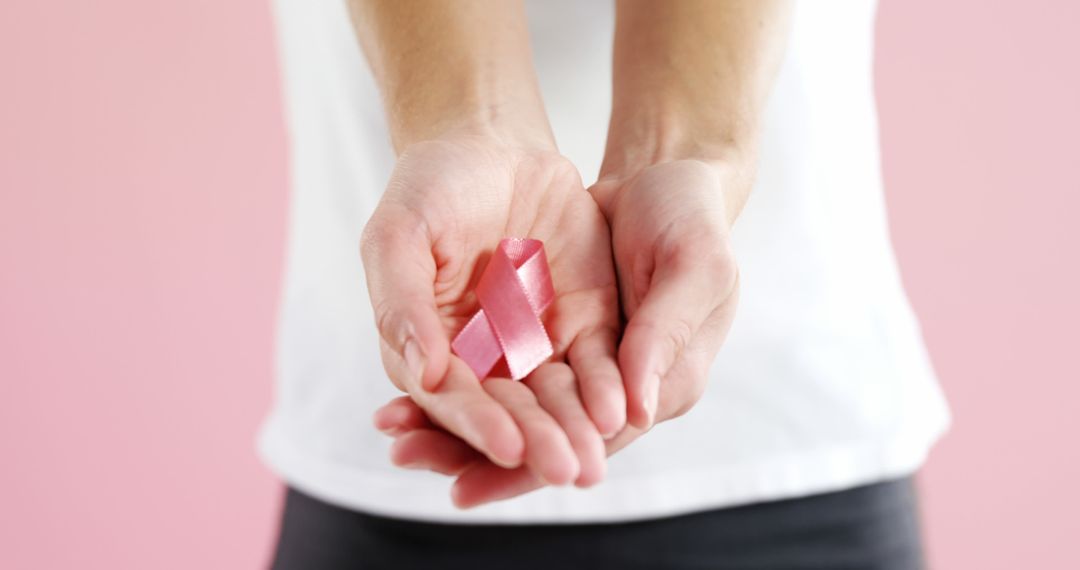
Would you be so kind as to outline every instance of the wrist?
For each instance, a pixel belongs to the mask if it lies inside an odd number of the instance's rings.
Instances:
[[[407,136],[395,137],[395,147],[399,155],[410,146],[433,141],[460,141],[465,139],[489,147],[535,151],[548,151],[555,152],[557,148],[551,130],[547,125],[516,119],[494,117],[487,113],[457,115],[426,123],[424,128],[411,131]]]
[[[756,160],[756,130],[746,125],[734,126],[735,120],[717,113],[711,113],[705,105],[678,102],[678,97],[669,96],[648,101],[637,100],[627,103],[616,102],[612,114],[600,177],[627,177],[649,166],[680,160],[695,160],[715,165],[722,170],[752,170]]]
[[[721,194],[727,224],[732,225],[740,213],[753,185],[757,165],[756,142],[751,136],[734,136],[727,130],[715,127],[705,122],[697,123],[677,114],[661,112],[637,112],[631,117],[620,119],[617,113],[613,113],[604,160],[594,194],[602,204],[617,197],[618,192],[643,173],[671,163],[682,163],[683,168],[698,170],[707,169],[716,179],[718,184],[706,186]]]
[[[533,149],[554,150],[556,146],[538,91],[527,89],[504,89],[498,85],[479,86],[477,80],[454,87],[444,87],[435,92],[417,92],[393,97],[393,103],[388,105],[388,114],[393,145],[398,153],[415,143],[451,137],[464,136],[488,138],[507,146]]]
[[[554,146],[541,99],[538,81],[532,65],[524,7],[520,2],[393,2],[350,0],[348,4],[357,36],[382,96],[394,149],[399,153],[411,144],[443,138],[449,133],[466,132],[496,136],[513,144],[532,146]]]

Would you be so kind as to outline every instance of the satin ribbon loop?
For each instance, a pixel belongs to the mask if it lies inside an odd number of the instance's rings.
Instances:
[[[526,376],[553,354],[553,346],[541,320],[541,315],[554,299],[554,290],[542,242],[534,239],[507,238],[502,240],[494,252],[476,287],[476,294],[481,307],[451,343],[452,349],[474,372],[479,379],[485,379],[500,361],[504,359],[512,379],[519,380]]]

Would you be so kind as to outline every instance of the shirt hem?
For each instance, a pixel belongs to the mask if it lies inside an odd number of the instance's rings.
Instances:
[[[818,447],[805,452],[758,458],[747,464],[722,464],[708,468],[672,470],[657,474],[612,477],[589,491],[571,488],[542,489],[525,496],[468,510],[457,509],[450,501],[450,478],[441,475],[403,471],[396,473],[334,464],[309,456],[270,426],[260,436],[259,449],[262,460],[291,486],[318,499],[353,510],[395,518],[459,524],[484,524],[611,523],[675,516],[700,511],[830,492],[913,474],[923,464],[932,445],[947,429],[949,421],[946,415],[928,429],[881,440]]]

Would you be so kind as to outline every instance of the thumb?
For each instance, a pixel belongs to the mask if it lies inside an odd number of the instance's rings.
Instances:
[[[677,252],[658,259],[649,286],[635,312],[629,317],[619,349],[619,363],[626,387],[628,424],[647,430],[656,420],[661,380],[675,364],[714,309],[731,293],[735,280],[722,256],[700,258],[688,253]]]
[[[386,368],[396,386],[410,393],[419,388],[434,390],[447,371],[449,355],[449,342],[437,310],[434,294],[436,266],[431,250],[431,240],[423,224],[408,217],[386,215],[385,211],[377,211],[365,228],[361,242],[361,253],[369,293],[379,332],[385,344],[384,358],[400,358],[404,366],[387,364]]]

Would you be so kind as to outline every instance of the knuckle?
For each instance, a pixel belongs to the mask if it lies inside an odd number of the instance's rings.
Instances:
[[[663,332],[660,336],[661,342],[665,343],[667,348],[673,357],[679,355],[690,343],[693,336],[693,326],[685,318],[679,317],[675,317],[668,322],[664,328]]]
[[[674,318],[669,326],[666,337],[671,346],[672,354],[679,354],[690,344],[694,331],[693,325],[684,318]]]
[[[399,350],[405,340],[406,332],[403,328],[394,305],[390,299],[382,299],[373,305],[373,310],[376,320],[376,326],[381,335],[391,346],[395,350]]]
[[[455,398],[439,402],[440,405],[432,406],[427,412],[432,419],[453,433],[460,434],[463,427],[468,425],[480,418],[487,417],[490,410],[485,404],[479,401]]]
[[[521,400],[521,394],[517,392],[514,385],[516,382],[506,378],[493,377],[484,380],[481,384],[482,389],[493,398],[505,405],[509,405],[517,403]]]
[[[566,439],[566,434],[555,421],[543,414],[538,413],[536,419],[532,421],[532,425],[531,429],[533,437],[539,440],[550,442],[561,445]]]
[[[690,344],[694,333],[694,326],[684,317],[673,317],[661,323],[653,320],[641,321],[632,321],[627,325],[626,335],[634,334],[643,336],[654,342],[660,343],[666,351],[674,360]],[[666,371],[656,371],[661,374]]]
[[[575,387],[575,377],[573,372],[570,367],[562,363],[557,363],[548,368],[543,375],[532,379],[530,387],[535,386],[538,391],[562,394]]]

